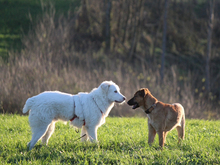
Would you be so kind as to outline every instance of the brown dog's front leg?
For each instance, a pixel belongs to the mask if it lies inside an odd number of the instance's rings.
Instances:
[[[162,131],[158,131],[159,139],[159,144],[161,147],[165,147],[164,146],[166,140],[167,132]]]
[[[156,132],[154,128],[148,123],[148,128],[149,132],[148,137],[148,143],[150,146],[153,142],[155,138]]]

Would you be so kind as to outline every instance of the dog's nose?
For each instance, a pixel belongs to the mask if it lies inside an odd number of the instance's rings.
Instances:
[[[131,100],[128,100],[127,103],[128,105],[132,105]]]

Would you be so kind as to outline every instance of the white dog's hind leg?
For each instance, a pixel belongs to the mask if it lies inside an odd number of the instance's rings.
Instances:
[[[88,140],[88,134],[85,126],[82,126],[81,137],[82,137],[81,140],[83,142]],[[84,137],[82,137],[83,135],[85,135]],[[86,134],[86,135],[85,134]]]
[[[97,128],[95,127],[89,127],[87,130],[90,141],[93,142],[97,141]]]
[[[42,143],[47,145],[49,140],[49,139],[53,133],[55,129],[55,122],[52,122],[48,128],[45,134],[42,138],[41,141],[42,139]]]
[[[31,141],[29,142],[28,146],[28,150],[31,150],[38,141],[45,133],[47,131],[48,125],[44,125],[46,124],[43,125],[39,127],[38,125],[38,127],[34,127],[34,129],[32,126],[32,132],[33,132]]]

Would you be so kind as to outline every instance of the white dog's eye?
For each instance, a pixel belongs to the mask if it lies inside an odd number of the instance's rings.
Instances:
[[[117,90],[115,90],[114,93],[117,93]]]

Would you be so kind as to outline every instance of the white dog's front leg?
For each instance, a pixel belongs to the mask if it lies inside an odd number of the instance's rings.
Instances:
[[[83,142],[88,140],[88,134],[85,126],[82,126],[81,136],[82,138],[81,139],[82,143]],[[84,136],[84,135],[85,135],[86,136]],[[82,137],[82,136],[83,136],[83,137]]]
[[[87,131],[89,138],[89,140],[92,142],[96,142],[97,140],[97,128],[95,127],[90,127],[86,129],[88,130]]]

